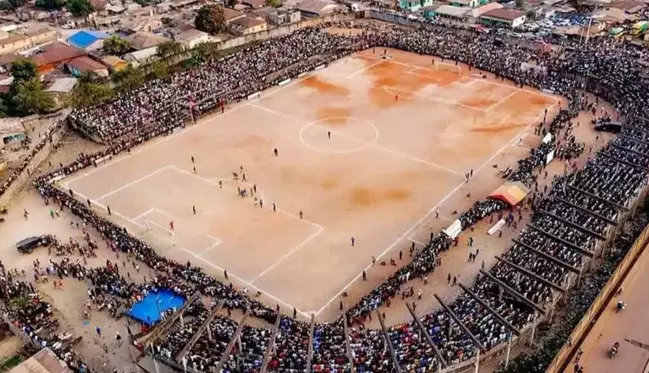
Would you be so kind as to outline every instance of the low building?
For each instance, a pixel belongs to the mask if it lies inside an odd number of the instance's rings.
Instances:
[[[434,14],[435,16],[447,19],[458,21],[462,21],[470,11],[470,8],[463,8],[450,5],[443,5],[434,10]]]
[[[82,75],[87,73],[91,73],[96,75],[100,77],[106,77],[109,75],[108,68],[104,65],[86,56],[81,56],[70,61],[65,64],[68,70],[73,76],[78,77]]]
[[[33,47],[34,46],[55,41],[57,38],[57,30],[45,27],[41,27],[26,31],[25,35],[30,38]]]
[[[524,24],[526,20],[526,16],[525,12],[519,10],[502,8],[503,9],[495,9],[487,12],[480,16],[480,22],[487,26],[502,26],[511,28],[515,28],[520,26]]]
[[[130,44],[132,48],[138,51],[151,48],[170,40],[164,37],[148,32],[137,32],[131,35],[130,35],[125,38]]]
[[[67,41],[70,45],[83,50],[88,51],[98,50],[103,48],[103,41],[110,36],[107,33],[99,31],[87,30],[82,30],[68,37]]]
[[[191,28],[176,35],[175,38],[176,41],[179,42],[189,49],[193,48],[199,44],[204,43],[209,41],[209,34],[193,28]]]
[[[192,6],[199,3],[201,1],[199,0],[171,0],[171,8],[176,10],[181,9]]]
[[[155,46],[150,48],[139,50],[125,54],[123,57],[124,60],[131,63],[136,67],[141,63],[146,61],[152,58],[156,57],[157,51],[157,46]]]
[[[73,371],[69,369],[66,363],[61,360],[48,348],[43,348],[31,357],[9,371],[8,373],[72,373]]]
[[[12,35],[7,37],[0,40],[0,55],[9,54],[31,47],[31,42],[30,38],[24,35]]]
[[[460,7],[464,7],[473,8],[477,7],[480,3],[479,0],[452,0],[451,3],[453,6]]]
[[[399,0],[399,6],[403,9],[410,10],[408,11],[414,12],[419,10],[420,8],[425,7],[432,5],[432,0]]]
[[[488,12],[492,10],[498,9],[502,9],[503,7],[500,3],[494,2],[483,5],[476,8],[472,9],[468,15],[474,19],[479,19],[479,17]]]
[[[262,8],[256,9],[250,12],[262,18],[272,25],[278,26],[292,23],[296,23],[301,21],[301,13],[296,10],[289,10],[282,8],[276,8],[269,6],[267,6]]]
[[[243,0],[242,3],[243,4],[251,8],[252,9],[258,9],[264,7],[266,4],[266,0]]]
[[[229,24],[230,31],[234,34],[239,35],[246,35],[268,30],[267,29],[267,23],[262,18],[249,16],[244,16],[246,17],[238,18]]]
[[[226,25],[228,25],[232,22],[238,19],[245,17],[245,14],[242,12],[227,8],[223,8],[224,18]]]
[[[66,98],[74,88],[78,82],[77,78],[68,77],[54,80],[44,91],[51,93],[54,98],[57,105],[64,103]]]
[[[332,1],[328,0],[303,0],[295,7],[300,11],[304,17],[319,17],[333,13],[340,7]]]
[[[54,70],[59,66],[68,62],[78,57],[83,56],[86,54],[83,50],[76,48],[60,42],[56,42],[46,46],[42,52],[32,57],[40,73],[45,73]]]
[[[110,72],[114,72],[119,71],[126,68],[128,66],[128,62],[118,57],[114,56],[107,56],[103,58],[102,57],[101,61],[103,64],[109,68]]]

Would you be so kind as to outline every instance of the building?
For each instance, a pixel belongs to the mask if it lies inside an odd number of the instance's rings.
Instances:
[[[119,71],[127,67],[129,63],[120,58],[115,56],[107,56],[103,58],[102,57],[101,61],[104,65],[108,67],[111,72],[114,72]]]
[[[434,15],[438,17],[444,18],[457,21],[462,21],[470,11],[472,9],[465,7],[458,7],[450,5],[443,5],[438,7],[438,8],[434,10]]]
[[[227,8],[223,8],[224,17],[226,25],[229,25],[232,21],[245,17],[245,14],[241,12],[231,9]]]
[[[139,50],[125,54],[123,57],[124,61],[130,62],[136,67],[141,63],[146,61],[157,56],[157,46],[155,46],[150,48]]]
[[[57,105],[61,104],[65,102],[65,98],[69,96],[70,92],[73,90],[77,83],[77,78],[68,77],[54,80],[45,90],[45,91],[50,93],[54,98]]]
[[[0,121],[0,149],[7,147],[20,146],[21,141],[26,140],[25,129],[20,118],[2,118]]]
[[[451,3],[453,6],[460,7],[464,7],[473,8],[477,7],[480,3],[479,0],[452,0]]]
[[[88,51],[98,50],[103,48],[103,41],[110,36],[107,33],[99,31],[86,30],[82,30],[68,37],[67,41],[70,45],[83,50]]]
[[[266,0],[243,0],[242,3],[252,9],[258,9],[263,7],[266,6]]]
[[[340,7],[332,1],[328,0],[302,0],[296,7],[302,14],[303,17],[319,17],[333,13]]]
[[[239,35],[246,35],[268,30],[267,29],[267,23],[261,18],[249,16],[238,18],[233,21],[229,24],[230,31],[234,34]]]
[[[91,73],[96,75],[100,77],[106,77],[109,75],[108,68],[104,65],[86,56],[82,56],[69,61],[66,65],[67,69],[73,76],[78,77],[86,73]]]
[[[31,42],[30,38],[24,35],[10,35],[0,40],[0,55],[9,54],[31,47]]]
[[[262,8],[256,9],[250,12],[262,18],[267,22],[273,25],[277,26],[287,24],[301,22],[301,13],[296,10],[289,10],[282,8],[276,8],[269,6],[267,6]]]
[[[525,23],[526,19],[526,14],[522,11],[514,9],[507,9],[503,8],[501,9],[495,9],[487,12],[480,16],[480,20],[484,25],[489,26],[502,26],[506,27],[515,28],[520,26]]]
[[[76,48],[60,42],[56,42],[46,46],[42,52],[32,57],[40,73],[46,73],[56,69],[60,65],[64,64],[78,57],[83,56],[86,54],[83,50]]]
[[[199,0],[171,0],[171,4],[170,5],[172,9],[177,10],[189,7],[199,3],[201,1]]]
[[[502,9],[503,7],[500,3],[494,2],[484,5],[480,6],[471,10],[472,11],[467,15],[476,20],[478,19],[484,14],[492,10],[497,9]]]
[[[33,46],[37,45],[51,42],[57,40],[57,30],[46,27],[42,27],[40,28],[33,29],[25,32],[25,35],[29,37]]]
[[[175,40],[180,43],[184,45],[185,47],[190,49],[193,48],[199,44],[204,43],[209,41],[209,34],[198,30],[193,28],[191,28],[180,33],[175,36]]]
[[[8,373],[73,373],[72,369],[69,369],[66,363],[62,361],[48,348],[43,348],[31,357],[9,371]]]
[[[432,5],[432,0],[399,0],[399,4],[400,8],[414,12],[419,10],[419,9],[423,7],[427,7]]]
[[[170,40],[164,37],[148,32],[137,32],[133,34],[124,38],[132,45],[130,46],[137,51],[151,48]]]

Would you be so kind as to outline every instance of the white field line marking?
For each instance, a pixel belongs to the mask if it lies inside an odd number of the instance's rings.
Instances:
[[[409,99],[414,100],[418,98],[421,100],[426,100],[452,105],[458,106],[464,108],[481,112],[486,112],[486,110],[472,106],[463,104],[456,101],[449,100],[437,98],[429,96],[417,96],[415,92],[398,88],[382,87],[385,91],[393,95],[397,96],[399,91],[409,94],[414,97]],[[393,91],[397,91],[396,93]]]
[[[384,59],[380,57],[372,56],[368,56],[362,55],[361,58],[365,58],[384,61],[387,62],[398,64],[404,66],[411,67],[416,69],[420,69],[432,71],[440,71],[438,70],[430,67],[420,66],[410,64],[398,61],[392,60]],[[435,65],[439,64],[442,65],[451,66],[460,68],[460,66],[452,63],[443,62],[435,60]],[[435,66],[432,63],[431,66]],[[433,58],[433,56],[429,57]]]
[[[512,92],[500,100],[493,104],[484,111],[488,112],[490,111],[494,108],[498,106],[503,103],[516,94],[519,93],[519,90],[513,90],[513,92]]]
[[[287,259],[295,253],[301,249],[308,243],[325,230],[323,227],[319,227],[317,230],[291,250],[274,263],[268,267],[249,282],[253,283],[281,264]]]
[[[374,63],[370,64],[367,66],[346,76],[346,78],[353,78],[353,77],[362,73],[365,71],[370,69],[378,65],[382,64],[385,60],[381,60]]]
[[[161,172],[166,170],[169,166],[164,166],[145,175],[135,180],[129,182],[116,189],[105,194],[95,199],[99,201],[117,193],[121,191],[131,187]]]
[[[153,208],[149,208],[151,209],[147,210],[139,215],[133,218],[134,222],[135,221],[139,220],[149,214],[155,210],[157,209]]]
[[[292,305],[269,293],[257,286],[228,271],[228,277],[233,279],[242,284],[255,291],[259,291],[266,296],[274,300],[278,303],[290,308],[291,309],[295,308],[298,313],[307,318],[311,318],[311,314],[307,313],[296,308]],[[224,269],[213,263],[203,258],[199,255],[191,251],[184,248],[179,248],[183,251],[219,271],[224,272]]]
[[[250,104],[250,106],[281,116],[301,124],[304,125],[309,125],[321,129],[321,130],[330,132],[336,136],[368,145],[368,148],[374,148],[381,151],[419,163],[425,164],[432,167],[457,175],[462,175],[459,172],[432,162],[427,161],[399,151],[383,147],[374,142],[368,142],[328,128],[314,123],[308,123],[301,119],[297,118],[285,113],[279,112],[269,108],[256,104]]]
[[[427,246],[427,245],[421,242],[410,237],[408,237],[408,240],[415,243],[416,244],[424,247]]]
[[[421,224],[427,217],[433,213],[436,209],[465,185],[466,183],[462,182],[453,189],[445,196],[423,216],[403,234],[382,252],[375,260],[378,260],[391,250],[405,238],[410,236]],[[529,124],[515,136],[509,140],[489,158],[474,171],[474,176],[479,172],[510,145],[512,141],[521,135],[531,127],[538,119],[532,120]],[[330,305],[335,300],[355,282],[362,276],[362,271],[361,271],[317,311],[315,315],[316,317]],[[362,270],[366,271],[372,267],[371,263]],[[536,118],[542,118],[542,114]]]

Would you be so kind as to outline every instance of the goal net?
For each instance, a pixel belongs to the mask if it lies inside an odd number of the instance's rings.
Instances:
[[[176,245],[176,235],[174,231],[169,228],[171,227],[166,227],[151,220],[146,220],[145,223],[148,238],[156,242],[154,243],[155,247],[159,245],[172,247]]]
[[[459,65],[455,65],[455,62],[451,63],[436,61],[434,65],[433,66],[434,70],[439,71],[445,71],[454,73],[459,74],[461,73],[461,66]]]

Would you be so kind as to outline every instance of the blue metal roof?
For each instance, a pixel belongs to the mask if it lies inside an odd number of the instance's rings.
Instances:
[[[88,47],[98,40],[108,38],[109,36],[107,33],[99,31],[85,30],[81,30],[68,38],[67,40],[69,44],[75,47],[83,49]]]

